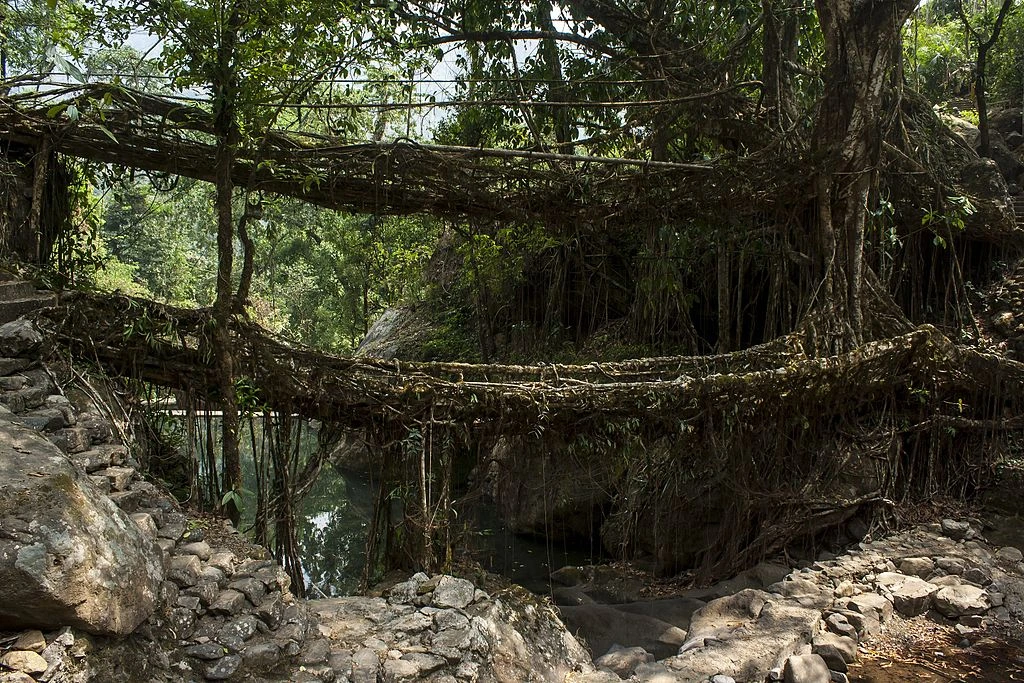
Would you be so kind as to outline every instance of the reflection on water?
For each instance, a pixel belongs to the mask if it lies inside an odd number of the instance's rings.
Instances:
[[[300,518],[297,525],[304,574],[312,597],[319,592],[329,597],[354,593],[357,589],[365,563],[365,543],[372,509],[373,497],[367,478],[362,474],[338,471],[328,466],[323,469],[315,485],[300,505]]]
[[[365,563],[365,547],[375,494],[367,474],[337,468],[325,463],[314,486],[298,504],[296,526],[303,570],[310,597],[349,595],[358,590]],[[504,576],[539,594],[550,591],[549,576],[551,572],[563,566],[592,564],[600,560],[600,548],[580,549],[559,541],[515,535],[502,523],[493,505],[478,503],[473,511],[463,510],[460,538],[466,552],[486,569]],[[244,532],[252,532],[256,509],[256,478],[252,444],[262,444],[262,426],[256,422],[251,437],[245,427],[240,444],[244,483],[241,527]],[[306,424],[300,443],[302,461],[314,454],[317,447],[316,429]],[[214,418],[213,433],[219,443],[219,418]],[[170,420],[180,419],[176,415],[167,414]],[[219,454],[218,442],[214,450]]]

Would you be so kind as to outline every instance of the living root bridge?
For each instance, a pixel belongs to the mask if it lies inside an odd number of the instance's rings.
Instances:
[[[1021,424],[1014,397],[1024,394],[1024,364],[954,344],[932,326],[924,326],[894,338],[872,342],[844,355],[808,359],[792,336],[769,345],[720,356],[673,357],[584,365],[490,365],[348,358],[327,355],[277,338],[250,322],[235,317],[232,332],[239,376],[246,378],[267,407],[354,428],[365,428],[384,420],[410,422],[428,415],[480,433],[523,434],[552,429],[576,431],[641,416],[643,429],[655,436],[679,430],[680,425],[709,412],[731,412],[752,420],[772,415],[841,414],[898,391],[926,402],[941,399],[931,419],[963,428],[1010,429]],[[62,306],[45,311],[39,323],[82,359],[99,363],[106,371],[217,400],[217,377],[207,338],[213,324],[208,310],[181,309],[130,297],[74,293],[63,296]]]
[[[507,479],[541,494],[552,511],[559,503],[559,483],[535,480],[538,472],[559,472],[568,493],[590,483],[605,496],[593,511],[605,549],[617,555],[651,554],[668,573],[699,566],[707,576],[721,576],[843,521],[867,505],[873,517],[893,502],[928,500],[938,495],[961,495],[976,489],[1017,441],[1024,422],[1018,397],[1024,395],[1024,365],[951,342],[930,325],[869,344],[843,355],[813,358],[804,353],[797,334],[767,345],[721,356],[656,358],[617,363],[527,366],[426,363],[329,356],[279,339],[238,316],[230,328],[238,373],[266,408],[365,432],[381,487],[367,553],[372,567],[409,566],[432,569],[448,554],[459,503],[453,496],[454,461],[466,457],[464,471],[487,459]],[[80,359],[99,364],[107,372],[183,390],[216,404],[218,374],[208,345],[213,323],[209,311],[181,309],[132,298],[74,293],[40,316],[39,325]],[[517,461],[501,461],[494,446],[500,437],[511,441]],[[391,519],[393,491],[403,491],[401,518]]]
[[[311,132],[269,130],[253,145],[239,149],[232,170],[233,185],[297,198],[325,208],[386,215],[425,214],[456,220],[479,218],[489,221],[531,222],[576,229],[581,225],[631,228],[641,215],[689,215],[699,200],[705,206],[712,195],[723,205],[740,206],[755,199],[769,204],[780,190],[774,178],[781,164],[691,164],[516,150],[419,144],[408,140],[380,143],[356,143]],[[39,147],[44,141],[57,152],[79,158],[213,182],[216,145],[209,108],[112,85],[95,84],[21,92],[0,98],[0,139]],[[80,112],[75,121],[54,112],[73,103]],[[738,177],[752,176],[739,188]],[[794,186],[802,174],[792,173]]]

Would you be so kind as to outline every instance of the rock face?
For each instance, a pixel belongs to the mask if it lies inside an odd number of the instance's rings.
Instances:
[[[93,634],[127,635],[153,613],[163,568],[149,541],[135,523],[94,486],[53,444],[34,431],[0,419],[0,630],[34,627],[46,629],[70,624]]]
[[[357,356],[390,359],[418,360],[423,359],[424,354],[429,355],[429,350],[424,348],[427,343],[436,333],[435,327],[426,317],[410,305],[386,309],[370,328],[354,353]]]
[[[440,607],[441,603],[452,604],[453,587],[461,597],[468,582],[445,576],[431,578],[418,574],[390,589],[387,598],[350,597],[311,601],[307,604],[320,616],[320,630],[328,637],[334,670],[353,681],[399,681],[449,681],[454,679],[515,683],[523,681],[546,681],[561,683],[569,673],[593,673],[590,656],[562,624],[553,610],[517,586],[505,589],[491,596],[474,589],[471,602],[461,607]]]

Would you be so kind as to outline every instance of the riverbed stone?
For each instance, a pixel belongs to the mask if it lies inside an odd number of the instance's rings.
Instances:
[[[972,585],[956,585],[942,588],[933,595],[933,602],[936,610],[950,618],[958,618],[963,616],[980,615],[987,611],[991,606],[985,590]]]
[[[614,647],[608,652],[594,660],[594,664],[599,667],[608,669],[624,679],[629,678],[640,664],[655,661],[654,655],[639,647]]]
[[[899,566],[899,572],[909,576],[915,576],[922,579],[926,579],[935,570],[935,562],[929,557],[914,557],[903,559]]]
[[[1024,554],[1017,548],[1011,546],[1007,546],[996,551],[995,556],[997,559],[1008,562],[1021,562],[1024,558]]]
[[[790,656],[785,663],[783,673],[785,683],[831,683],[831,674],[825,661],[818,654]]]
[[[941,530],[944,535],[955,540],[961,540],[965,538],[970,530],[970,524],[967,522],[948,518],[941,521]]]
[[[127,635],[152,614],[163,575],[162,565],[149,540],[130,519],[95,488],[83,472],[75,467],[42,435],[0,418],[0,629],[13,630],[32,626],[44,630],[69,625],[97,634]]]
[[[876,580],[879,585],[884,586],[891,592],[895,609],[902,615],[909,618],[923,614],[930,608],[932,595],[937,592],[938,587],[915,576],[907,576],[893,572],[883,572],[877,576]]]

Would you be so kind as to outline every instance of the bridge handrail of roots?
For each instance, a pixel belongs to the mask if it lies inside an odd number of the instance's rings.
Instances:
[[[1014,396],[1024,391],[1024,364],[953,343],[929,325],[892,338],[871,342],[847,354],[813,359],[804,354],[795,334],[765,346],[718,356],[653,358],[611,363],[514,365],[403,361],[330,356],[280,339],[242,318],[235,318],[233,329],[238,374],[251,382],[265,406],[358,428],[384,418],[413,419],[425,415],[483,429],[500,422],[503,433],[527,432],[538,427],[641,418],[652,431],[688,421],[709,410],[731,409],[748,415],[781,413],[796,408],[796,413],[841,411],[883,395],[922,388],[938,396],[959,396],[942,419],[982,427],[1014,426],[1016,416],[1000,412],[1001,422],[993,422],[983,406],[973,404],[975,394]],[[61,306],[43,312],[38,324],[80,357],[100,364],[110,371],[216,400],[217,376],[207,337],[213,323],[207,310],[183,309],[125,296],[72,293],[64,296]]]

